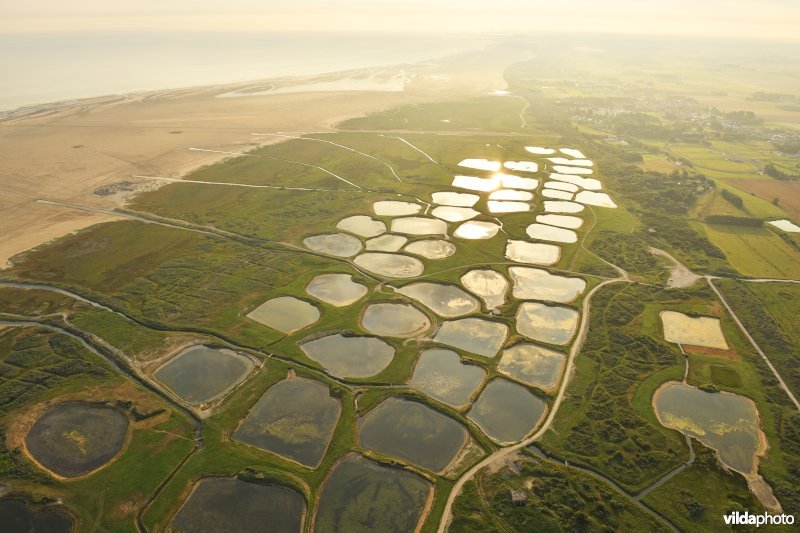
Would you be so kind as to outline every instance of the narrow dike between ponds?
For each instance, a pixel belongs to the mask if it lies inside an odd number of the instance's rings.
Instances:
[[[87,349],[110,364],[120,373],[133,380],[158,396],[174,408],[186,415],[193,421],[195,429],[195,447],[203,448],[202,421],[193,411],[173,398],[159,387],[133,369],[122,356],[110,349],[107,343],[99,343],[94,335],[69,325],[61,326],[33,317],[21,317],[17,320],[6,317],[0,317],[0,326],[23,327],[40,327],[66,335],[78,341]]]

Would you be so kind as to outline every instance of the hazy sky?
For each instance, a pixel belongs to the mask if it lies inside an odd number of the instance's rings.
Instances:
[[[310,31],[453,32],[517,33],[543,31],[563,31],[757,37],[798,40],[800,36],[800,0],[435,0],[224,0],[212,2],[205,0],[26,0],[22,2],[4,1],[0,7],[0,32],[129,30],[206,31]]]

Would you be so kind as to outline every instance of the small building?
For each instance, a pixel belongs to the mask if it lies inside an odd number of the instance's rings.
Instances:
[[[527,503],[527,497],[525,493],[521,490],[511,490],[510,492],[512,504],[515,506],[525,506]]]

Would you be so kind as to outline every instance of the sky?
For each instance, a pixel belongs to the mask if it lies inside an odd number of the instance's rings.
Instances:
[[[140,31],[221,31],[300,31],[482,33],[587,32],[659,35],[685,35],[800,40],[800,0],[432,0],[227,0],[223,1],[191,0],[26,0],[22,2],[5,1],[0,6],[0,33],[36,32]]]

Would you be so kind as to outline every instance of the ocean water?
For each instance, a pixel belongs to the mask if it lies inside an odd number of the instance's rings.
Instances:
[[[0,109],[7,110],[22,106],[69,99],[142,91],[254,80],[281,76],[304,75],[366,67],[423,61],[489,45],[489,38],[459,35],[417,35],[317,33],[154,33],[28,33],[0,34]]]

